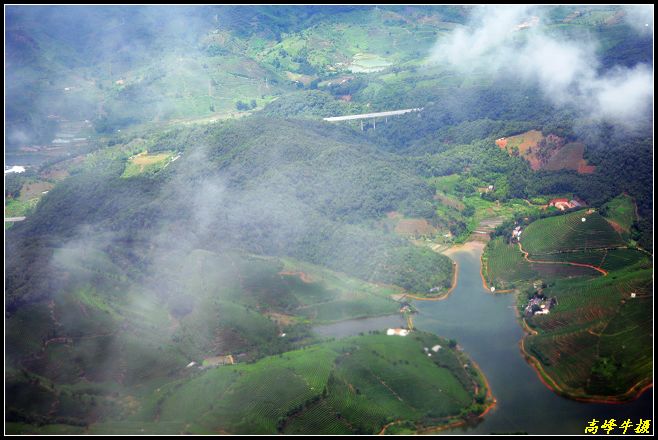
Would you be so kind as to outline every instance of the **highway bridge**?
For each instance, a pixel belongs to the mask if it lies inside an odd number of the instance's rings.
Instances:
[[[361,128],[363,131],[363,119],[373,119],[373,128],[377,129],[376,128],[376,118],[385,118],[386,121],[389,116],[395,116],[404,114],[412,112],[419,112],[423,110],[423,108],[412,108],[410,109],[406,109],[382,112],[371,113],[352,115],[331,117],[323,118],[323,120],[330,122],[336,122],[357,120],[361,120]]]

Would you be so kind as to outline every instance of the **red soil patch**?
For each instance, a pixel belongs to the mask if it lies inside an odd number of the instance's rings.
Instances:
[[[534,157],[528,157],[526,158],[530,164],[532,170],[535,171],[541,169],[541,165],[538,159]]]
[[[620,23],[625,15],[626,15],[626,11],[620,10],[613,16],[607,19],[605,22],[606,25],[614,25]]]
[[[596,168],[595,166],[588,165],[586,160],[583,157],[585,149],[585,144],[578,142],[573,142],[565,145],[559,149],[551,156],[542,168],[551,170],[568,169],[576,170],[579,174],[591,174],[595,172]]]
[[[587,165],[587,163],[585,159],[581,160],[578,166],[577,172],[580,174],[591,174],[595,172],[597,166]]]
[[[499,138],[501,139],[497,139],[495,142],[498,147],[502,149],[505,149],[507,145],[507,139],[505,138]]]
[[[596,167],[587,164],[587,162],[583,157],[585,145],[579,142],[573,142],[562,145],[564,140],[557,136],[550,134],[544,137],[540,131],[536,130],[530,130],[528,132],[506,138],[502,138],[494,141],[499,148],[504,149],[511,155],[517,145],[519,156],[527,160],[534,171],[541,169],[553,170],[568,169],[576,170],[579,174],[591,174],[595,172]],[[550,157],[544,157],[542,162],[538,156],[540,148],[544,151],[544,155],[550,154]],[[547,153],[545,148],[552,148]]]
[[[621,234],[622,233],[627,232],[623,227],[614,221],[609,219],[606,219],[611,226],[615,229],[615,231]]]
[[[315,281],[309,275],[301,271],[282,271],[278,273],[281,275],[297,276],[305,283],[312,283]]]
[[[523,155],[527,154],[529,149],[535,147],[543,137],[542,133],[537,130],[531,130],[521,135],[523,140],[519,146],[519,150]]]
[[[501,138],[495,141],[497,146],[502,149],[505,149],[511,156],[514,145],[518,147],[519,155],[529,162],[533,170],[538,170],[540,167],[540,162],[535,156],[535,152],[530,150],[535,150],[537,145],[543,138],[543,136],[541,132],[537,130],[530,130],[530,131],[517,135],[506,138]]]

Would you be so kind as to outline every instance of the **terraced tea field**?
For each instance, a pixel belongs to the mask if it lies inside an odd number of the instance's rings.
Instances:
[[[488,243],[486,250],[482,257],[482,273],[489,287],[494,286],[498,290],[509,289],[528,281],[538,278],[539,276],[530,263],[526,261],[516,245],[506,243],[502,237],[497,237]]]
[[[541,367],[559,387],[558,391],[572,397],[591,399],[625,400],[634,396],[634,392],[628,392],[638,385],[650,383],[652,375],[651,349],[652,345],[652,289],[651,270],[627,271],[622,269],[609,276],[587,281],[563,280],[543,291],[548,296],[557,298],[558,304],[549,314],[533,317],[529,322],[539,331],[538,335],[528,337],[525,345],[526,351],[541,361]],[[602,370],[599,365],[610,362],[609,366]]]
[[[605,219],[596,213],[579,212],[538,220],[525,229],[522,240],[523,248],[530,251],[529,259],[545,262],[531,265],[537,271],[539,267],[568,268],[567,264],[590,265],[605,276],[565,278],[566,269],[552,276],[542,272],[543,279],[550,280],[543,292],[546,296],[557,298],[557,305],[546,315],[535,315],[527,321],[538,333],[527,337],[524,346],[525,353],[537,359],[539,370],[548,376],[553,390],[576,399],[621,401],[633,398],[639,390],[651,383],[652,373],[652,266],[650,257],[643,252],[628,248],[620,236]],[[503,262],[504,253],[493,253]]]
[[[540,254],[556,253],[566,251],[620,247],[625,245],[622,238],[602,216],[589,210],[582,210],[567,214],[541,219],[532,223],[524,230],[521,242],[525,251],[534,257]]]
[[[159,391],[163,401],[159,402],[158,422],[170,423],[185,420],[199,432],[262,433],[376,433],[394,417],[409,420],[419,427],[446,422],[473,405],[475,385],[480,389],[484,386],[472,374],[461,379],[451,370],[470,362],[462,354],[448,348],[448,341],[430,334],[415,333],[404,338],[380,334],[361,336],[325,343],[263,359],[253,364],[225,366],[198,374],[189,380],[169,385]],[[438,343],[444,347],[434,358],[426,356],[422,347]]]

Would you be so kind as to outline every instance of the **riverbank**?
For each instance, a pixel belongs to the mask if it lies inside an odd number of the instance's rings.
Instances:
[[[492,392],[488,381],[486,377],[478,364],[471,359],[470,362],[486,389],[485,403],[486,405],[484,409],[481,413],[474,417],[476,419],[483,419],[490,411],[496,407],[497,401]],[[415,432],[418,434],[430,434],[440,432],[446,430],[455,428],[466,425],[468,421],[463,419],[459,419],[444,425],[422,429]],[[383,430],[380,435],[384,433]]]
[[[540,360],[525,350],[525,341],[529,336],[533,336],[538,334],[537,330],[532,329],[521,315],[517,307],[515,307],[515,315],[519,321],[525,334],[519,343],[520,350],[523,357],[533,369],[542,383],[550,390],[561,396],[574,400],[587,403],[620,404],[626,403],[638,399],[642,394],[653,386],[653,382],[642,381],[636,384],[623,394],[615,396],[602,396],[580,395],[572,393],[559,386],[554,378],[547,373],[542,366]]]
[[[451,286],[446,292],[436,296],[419,296],[406,293],[402,294],[395,294],[390,296],[396,301],[401,301],[406,298],[422,301],[441,301],[447,299],[453,291],[457,285],[458,281],[459,266],[457,262],[451,259],[453,263],[453,274]],[[475,252],[483,248],[484,243],[478,242],[469,242],[453,246],[441,252],[439,252],[449,257],[456,252],[466,251],[471,252]]]
[[[467,417],[465,425],[450,428],[449,424],[460,420],[445,421],[443,426],[433,430],[436,435],[446,434],[487,435],[493,433],[525,432],[533,434],[574,434],[582,431],[583,421],[603,418],[621,420],[632,418],[651,418],[653,389],[648,389],[638,400],[620,405],[609,405],[593,403],[584,403],[562,396],[538,379],[537,372],[521,354],[519,344],[524,336],[522,323],[515,315],[524,300],[521,294],[483,294],[482,289],[480,253],[475,252],[456,252],[452,256],[459,265],[459,283],[448,300],[436,302],[417,302],[418,315],[414,316],[414,324],[420,328],[457,340],[471,359],[477,362],[487,379],[497,402],[484,417],[476,419],[471,424]],[[459,247],[466,250],[478,250],[482,245],[478,244]],[[398,424],[384,431],[389,434],[400,431]],[[531,348],[526,340],[526,349]]]
[[[581,394],[576,393],[562,387],[557,383],[556,379],[547,373],[539,360],[525,349],[525,341],[527,337],[538,334],[537,332],[529,326],[519,312],[517,303],[514,308],[516,317],[525,334],[519,343],[519,345],[522,356],[533,369],[544,386],[553,392],[561,396],[572,400],[589,403],[618,404],[627,403],[637,399],[646,391],[652,387],[652,381],[642,381],[634,385],[626,392],[622,394],[614,396],[601,396]],[[485,245],[479,242],[471,242],[455,248],[454,253],[460,250],[475,251],[481,249],[483,253]],[[493,293],[488,286],[484,274],[484,270],[482,258],[482,254],[480,254],[480,273],[483,289],[489,293]],[[557,264],[568,264],[576,266],[586,266],[601,272],[604,277],[608,274],[605,270],[591,265],[568,262],[564,263],[561,262]],[[541,263],[543,261],[535,261],[528,258],[528,253],[524,251],[519,242],[519,249],[523,254],[525,259],[531,262]],[[494,293],[507,293],[504,291],[499,291]],[[508,291],[513,293],[513,289]],[[514,301],[518,303],[518,298]]]
[[[511,289],[497,290],[491,291],[491,286],[488,285],[486,278],[484,274],[485,265],[483,261],[485,245],[480,256],[480,275],[482,282],[483,287],[488,293],[493,294],[511,293],[516,291],[516,289]],[[488,272],[488,266],[487,268],[487,274]]]
[[[432,297],[422,297],[410,294],[395,295],[391,296],[397,301],[401,301],[406,298],[421,301],[441,301],[447,299],[455,288],[457,284],[458,278],[459,267],[457,263],[453,261],[453,274],[451,286],[446,292],[438,296]]]
[[[540,360],[525,350],[525,340],[529,337],[538,333],[529,327],[523,318],[521,318],[522,324],[525,334],[519,344],[521,354],[534,370],[540,380],[546,387],[560,396],[581,402],[590,403],[615,404],[624,404],[638,399],[644,392],[653,387],[653,382],[645,380],[641,381],[634,385],[626,392],[622,394],[613,396],[601,396],[582,394],[575,394],[557,384],[556,380],[547,373],[542,366]]]

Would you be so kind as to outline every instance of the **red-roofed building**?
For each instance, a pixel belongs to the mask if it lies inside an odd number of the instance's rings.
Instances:
[[[574,208],[573,207],[577,205],[575,205],[570,202],[569,199],[565,198],[555,198],[557,199],[553,199],[549,202],[549,206],[553,206],[563,211],[566,209]]]

